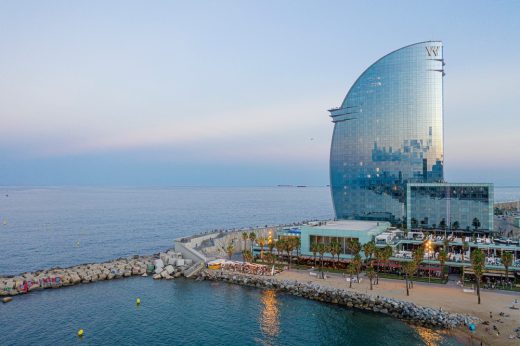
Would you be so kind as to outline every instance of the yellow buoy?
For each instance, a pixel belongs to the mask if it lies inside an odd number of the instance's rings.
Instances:
[[[141,301],[140,302],[140,298],[137,298],[136,300],[136,304],[139,305],[140,305]]]
[[[79,336],[77,337],[82,337],[84,333],[83,329],[80,329],[77,334]]]

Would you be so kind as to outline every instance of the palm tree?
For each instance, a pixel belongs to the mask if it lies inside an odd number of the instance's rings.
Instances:
[[[251,242],[251,252],[253,249],[253,245],[256,239],[256,233],[254,232],[250,232],[249,235],[249,239]]]
[[[272,253],[266,253],[265,255],[265,259],[267,263],[271,266],[275,266],[274,265],[276,261],[276,256]]]
[[[225,251],[227,254],[229,259],[231,260],[233,253],[234,255],[235,245],[234,246],[233,241],[226,246]]]
[[[322,270],[323,266],[323,257],[326,252],[327,252],[328,248],[329,247],[322,243],[321,242],[318,246],[318,252],[320,256],[320,271]]]
[[[347,267],[347,272],[349,275],[350,279],[349,284],[349,288],[352,288],[353,275],[356,274],[356,268],[353,262],[351,262]]]
[[[315,242],[313,242],[310,247],[314,257],[314,266],[316,266],[316,256],[319,251],[319,244]]]
[[[247,245],[247,241],[249,238],[249,234],[246,232],[242,232],[242,238],[244,242],[244,246],[243,250],[246,250]]]
[[[376,248],[375,246],[375,242],[373,241],[371,241],[363,245],[363,251],[364,251],[367,262],[367,263],[371,261],[371,260]]]
[[[347,241],[347,246],[352,255],[360,254],[359,253],[361,250],[361,244],[360,244],[358,239],[356,238],[349,238]]]
[[[286,240],[287,239],[281,238],[275,242],[275,247],[279,256],[283,257],[283,251],[285,250],[285,246]]]
[[[374,270],[373,266],[369,266],[367,269],[367,275],[369,279],[370,283],[370,290],[373,290],[373,280],[376,275],[376,274]]]
[[[506,280],[509,281],[508,271],[510,266],[512,265],[512,259],[513,261],[512,253],[503,251],[501,256],[501,260],[502,264],[505,268],[506,274]]]
[[[359,282],[359,274],[361,270],[363,262],[359,253],[357,253],[354,257],[352,262],[356,270],[357,281]]]
[[[244,250],[242,253],[243,257],[245,262],[252,262],[253,256],[250,250]]]
[[[409,261],[411,262],[405,262],[401,264],[401,267],[405,275],[406,293],[408,297],[409,295],[409,285],[408,281],[411,276],[413,276],[413,275],[417,269],[417,267],[414,261]]]
[[[285,249],[287,253],[288,257],[289,268],[290,270],[292,259],[292,253],[294,249],[294,240],[293,242],[291,238],[285,240]]]
[[[470,256],[473,270],[474,271],[477,287],[478,304],[482,303],[481,302],[480,291],[480,283],[484,269],[485,269],[485,256],[484,252],[477,248],[472,251]]]
[[[383,260],[384,255],[383,252],[384,252],[383,248],[376,248],[375,250],[375,254],[374,254],[377,261],[377,265],[375,274],[376,276],[376,286],[378,283],[378,279],[381,263]]]
[[[260,258],[263,259],[263,255],[264,247],[266,240],[267,239],[263,237],[259,237],[258,239],[257,237],[257,242],[260,247],[261,247],[260,254]]]
[[[424,258],[425,248],[426,243],[423,243],[413,251],[413,259],[418,265],[422,262]]]
[[[295,239],[296,253],[298,263],[300,263],[301,245],[301,238],[299,237],[295,237]]]
[[[333,241],[330,245],[330,251],[333,257],[334,260],[335,256],[338,256],[338,260],[339,262],[339,257],[341,253],[341,246],[337,241]],[[336,264],[338,262],[334,262],[334,266],[335,268],[337,267]]]
[[[270,254],[271,253],[273,253],[273,249],[275,248],[276,244],[275,244],[276,242],[272,240],[270,242],[269,240],[267,245],[269,249]]]
[[[445,249],[444,248],[439,251],[438,259],[440,263],[441,267],[441,271],[442,277],[443,279],[445,275],[444,271],[444,267],[445,263],[447,260],[447,253]]]
[[[419,269],[420,263],[424,260],[425,244],[424,242],[422,245],[418,247],[414,250],[412,255],[413,259],[413,261],[415,264],[415,271],[417,271]],[[413,274],[412,272],[411,280],[410,278],[412,289],[413,287],[413,275],[416,273],[414,272]]]
[[[387,245],[382,250],[382,259],[386,265],[387,266],[388,266],[388,262],[390,258],[393,254],[393,250],[392,247]]]

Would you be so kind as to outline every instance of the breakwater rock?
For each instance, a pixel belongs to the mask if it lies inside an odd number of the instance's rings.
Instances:
[[[455,313],[451,313],[438,309],[420,306],[413,303],[390,298],[360,293],[341,289],[326,287],[313,283],[304,283],[288,280],[279,280],[274,277],[248,275],[231,272],[204,270],[197,274],[197,280],[209,280],[222,281],[235,284],[270,289],[274,289],[294,295],[324,302],[343,305],[352,308],[371,311],[388,315],[404,320],[410,323],[431,328],[452,328],[473,323],[481,322],[477,317]]]
[[[14,276],[0,277],[0,296],[11,296],[28,293],[32,291],[50,288],[57,288],[84,283],[115,279],[139,275],[146,275],[147,271],[154,270],[153,261],[157,257],[153,256],[135,256],[127,258],[122,258],[102,263],[83,264],[67,268],[56,268],[28,273],[24,273]]]
[[[158,258],[153,260],[154,272],[153,279],[159,280],[164,279],[168,280],[179,277],[191,266],[193,265],[193,261],[190,259],[184,259],[181,253],[171,250],[164,253],[160,253]]]

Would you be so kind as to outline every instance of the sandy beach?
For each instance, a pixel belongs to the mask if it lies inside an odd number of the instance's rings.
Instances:
[[[475,333],[471,333],[465,329],[455,330],[454,333],[460,340],[466,344],[480,345],[480,341],[486,345],[520,345],[520,339],[509,339],[510,335],[516,335],[514,329],[520,327],[520,310],[513,310],[509,308],[515,299],[520,300],[520,293],[481,290],[481,305],[477,304],[477,293],[466,293],[458,286],[449,284],[445,285],[420,283],[414,283],[414,288],[410,290],[410,296],[406,296],[405,284],[402,280],[379,279],[379,284],[374,286],[370,292],[368,278],[362,276],[362,283],[352,283],[353,288],[349,289],[349,284],[340,274],[327,274],[327,279],[319,279],[314,276],[310,276],[308,271],[290,270],[277,275],[281,279],[297,280],[301,282],[314,282],[321,285],[350,290],[408,301],[424,306],[435,308],[441,308],[445,311],[468,314],[478,317],[484,321],[488,321],[489,325],[479,324]],[[498,331],[494,330],[493,326],[497,327]]]

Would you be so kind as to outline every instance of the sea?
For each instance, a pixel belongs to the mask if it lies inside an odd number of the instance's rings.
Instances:
[[[0,305],[0,345],[69,345],[74,344],[97,345],[142,345],[146,344],[169,345],[458,345],[457,339],[444,333],[410,326],[400,321],[380,315],[312,301],[273,291],[235,286],[223,283],[197,282],[191,280],[157,281],[139,277],[76,286],[55,290],[46,290],[15,297],[13,302]],[[329,187],[225,187],[115,188],[68,187],[0,187],[0,275],[10,275],[41,269],[102,261],[138,254],[151,254],[171,248],[175,238],[220,229],[229,229],[291,223],[307,220],[321,220],[333,218]],[[495,187],[495,201],[520,199],[520,188],[503,188]],[[79,338],[75,335],[80,328],[84,329],[85,337]],[[137,307],[135,301],[139,296],[142,303]]]

